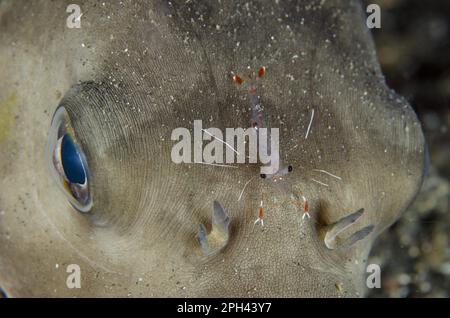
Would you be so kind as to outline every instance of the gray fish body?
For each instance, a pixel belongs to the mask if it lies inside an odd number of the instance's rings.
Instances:
[[[128,2],[116,3],[79,2],[83,13],[80,30],[66,27],[66,7],[62,2],[34,1],[0,1],[0,113],[0,212],[0,286],[11,296],[152,296],[333,297],[365,295],[365,264],[373,240],[399,217],[416,195],[422,181],[425,162],[424,140],[420,124],[408,103],[386,87],[375,54],[375,49],[358,1],[221,1]],[[278,183],[259,178],[259,164],[236,164],[237,168],[218,167],[199,164],[174,164],[171,159],[171,132],[180,126],[191,129],[194,119],[224,131],[228,127],[247,127],[251,116],[245,91],[236,89],[230,74],[265,66],[268,74],[259,82],[267,123],[280,129],[280,158],[295,168]],[[70,204],[50,176],[44,152],[52,116],[58,105],[64,105],[89,167],[93,205],[89,213],[78,213]],[[205,235],[211,231],[213,202],[217,200],[228,216],[226,245],[213,254],[204,254],[196,236],[202,223]],[[324,242],[328,227],[363,207],[364,213],[339,238],[353,242],[345,249],[328,249]],[[67,288],[67,268],[72,263],[81,268],[81,288]],[[292,197],[308,199],[311,219],[302,219],[304,210]],[[253,225],[262,199],[264,208],[264,227]],[[313,108],[315,113],[308,139],[304,139]],[[361,235],[351,236],[370,225],[374,229]]]

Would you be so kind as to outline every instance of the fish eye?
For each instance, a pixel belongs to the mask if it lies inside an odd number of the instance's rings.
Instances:
[[[56,111],[53,117],[47,143],[46,152],[46,160],[49,166],[50,172],[54,180],[66,196],[71,205],[80,212],[89,212],[92,207],[92,197],[90,191],[90,179],[88,167],[85,155],[77,141],[76,136],[66,109],[61,105]]]

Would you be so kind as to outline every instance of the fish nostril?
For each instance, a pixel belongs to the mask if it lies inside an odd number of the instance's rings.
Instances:
[[[209,234],[206,233],[206,229],[204,225],[200,224],[199,230],[197,234],[197,239],[199,243],[201,250],[207,255],[211,255],[217,253],[227,245],[229,237],[229,229],[230,219],[225,211],[218,201],[214,201],[213,203],[212,224],[212,228]]]
[[[340,235],[345,232],[352,232],[351,227],[353,227],[357,220],[362,216],[364,212],[364,207],[355,212],[345,216],[340,219],[332,224],[326,225],[322,227],[325,232],[324,239],[325,246],[329,249],[336,249],[345,247],[349,247],[368,236],[374,229],[374,225],[369,225],[360,230],[354,232],[348,237],[343,241],[340,239]]]

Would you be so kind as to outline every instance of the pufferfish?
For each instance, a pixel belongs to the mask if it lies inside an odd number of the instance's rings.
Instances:
[[[0,115],[0,139],[0,288],[10,297],[35,296],[58,297],[166,297],[342,297],[363,296],[366,291],[367,257],[374,239],[401,216],[420,188],[426,166],[425,142],[420,124],[408,102],[386,87],[360,1],[291,1],[127,1],[115,2],[77,1],[81,13],[80,28],[67,27],[68,12],[64,1],[0,1]],[[202,164],[191,158],[191,162],[174,163],[170,156],[175,143],[170,134],[179,127],[192,131],[193,122],[200,119],[206,128],[255,130],[250,121],[260,102],[265,126],[279,129],[279,169],[261,178],[261,164],[247,162],[216,165]],[[251,94],[233,81],[233,75],[257,71],[263,65],[267,74],[258,81],[254,104]],[[227,148],[219,141],[203,133],[205,147],[213,142]],[[3,119],[6,100],[15,100],[8,103],[8,125]]]

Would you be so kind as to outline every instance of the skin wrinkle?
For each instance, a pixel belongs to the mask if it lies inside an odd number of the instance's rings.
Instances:
[[[10,296],[211,296],[304,296],[362,296],[365,261],[373,241],[381,231],[395,221],[415,196],[422,179],[424,148],[423,136],[415,115],[403,100],[399,103],[385,85],[375,57],[373,43],[361,17],[362,9],[356,1],[346,4],[334,0],[321,7],[318,1],[281,2],[279,6],[270,2],[249,1],[249,11],[238,2],[199,1],[186,6],[184,1],[140,3],[124,1],[122,5],[110,3],[94,7],[90,1],[80,3],[83,12],[81,32],[65,28],[65,6],[61,3],[5,2],[0,7],[5,31],[0,34],[0,43],[17,43],[0,47],[0,73],[10,80],[0,83],[0,99],[10,93],[10,83],[18,82],[21,117],[9,138],[7,148],[20,154],[13,161],[0,153],[0,166],[10,165],[0,186],[0,210],[8,211],[0,223],[0,282]],[[170,134],[174,128],[185,127],[192,131],[193,120],[203,119],[203,128],[248,127],[250,118],[247,94],[233,83],[230,72],[243,73],[267,67],[267,74],[261,81],[261,99],[271,127],[280,127],[280,157],[295,168],[281,184],[259,178],[259,165],[244,164],[235,169],[202,165],[176,165],[170,162]],[[53,96],[55,88],[59,89],[91,171],[94,208],[88,216],[72,210],[49,176],[43,153],[52,114],[61,101]],[[195,238],[200,223],[210,230],[213,200],[219,202],[230,218],[229,241],[223,250],[211,256],[203,256]],[[363,207],[364,215],[342,235],[342,240],[370,224],[375,225],[374,232],[347,250],[328,250],[323,241],[323,228]],[[77,263],[82,269],[83,289],[65,289],[65,267],[55,272],[54,263],[65,264]],[[311,220],[302,220],[303,211],[291,201],[304,195],[310,204]],[[264,202],[264,228],[253,225],[262,197]],[[17,195],[27,191],[34,195],[25,201],[27,212],[18,205]],[[312,109],[316,110],[307,141],[304,137]],[[241,199],[236,200],[245,183],[253,177]],[[327,171],[342,178],[337,180],[313,169]],[[13,208],[27,227],[11,216]],[[325,183],[330,187],[310,182],[311,177]],[[6,227],[11,232],[10,240],[5,239]],[[342,283],[342,291],[337,291],[336,283]],[[37,80],[44,73],[46,81]]]

